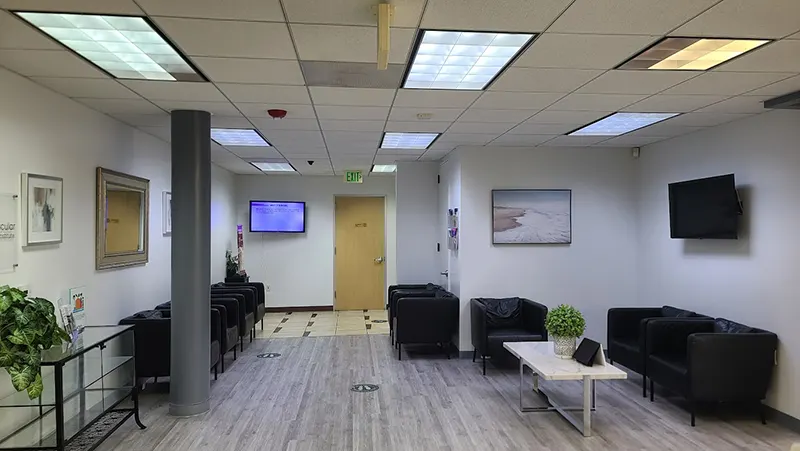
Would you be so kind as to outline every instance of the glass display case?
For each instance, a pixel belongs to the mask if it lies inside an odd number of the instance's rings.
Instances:
[[[91,326],[85,328],[75,343],[65,344],[42,352],[42,373],[45,390],[39,398],[31,400],[25,391],[17,392],[0,399],[0,450],[43,450],[92,449],[132,416],[140,428],[145,429],[139,418],[138,399],[135,369],[134,326]]]

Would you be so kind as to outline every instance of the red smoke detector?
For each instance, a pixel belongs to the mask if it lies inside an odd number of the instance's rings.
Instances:
[[[270,109],[266,112],[274,119],[282,119],[287,115],[287,111],[286,110],[278,109]]]

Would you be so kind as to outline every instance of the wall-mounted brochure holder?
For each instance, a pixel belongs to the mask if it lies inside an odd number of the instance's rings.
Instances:
[[[458,240],[459,218],[459,212],[458,208],[448,209],[448,249],[454,250],[458,250]]]
[[[14,194],[0,193],[0,273],[13,272],[18,264],[18,230],[17,213],[18,209],[17,204],[18,196]]]

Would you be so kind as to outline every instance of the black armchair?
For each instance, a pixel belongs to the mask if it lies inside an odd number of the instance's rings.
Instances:
[[[393,292],[399,290],[426,290],[443,289],[441,286],[429,283],[424,284],[403,284],[391,285],[388,287],[387,298],[387,309],[389,308],[389,304],[388,304],[391,300]]]
[[[547,307],[536,302],[523,298],[505,298],[501,299],[479,298],[473,298],[470,303],[471,327],[472,344],[474,348],[473,355],[473,363],[478,353],[481,355],[484,375],[486,374],[486,355],[490,356],[494,364],[511,360],[511,356],[503,347],[503,342],[536,341],[547,341],[547,333],[544,323],[547,312]]]
[[[390,330],[390,336],[394,344],[394,321],[396,314],[396,304],[399,299],[405,297],[431,297],[438,291],[446,291],[438,285],[430,284],[425,285],[394,285],[389,287],[387,313]]]
[[[458,331],[458,324],[459,299],[447,291],[437,291],[424,297],[402,297],[396,300],[394,324],[395,338],[398,349],[398,360],[402,359],[402,344],[440,344],[444,349],[448,358],[453,335]]]
[[[690,311],[670,306],[663,307],[627,308],[613,308],[608,310],[607,317],[607,345],[609,362],[616,362],[643,376],[642,383],[643,398],[647,396],[647,386],[646,381],[647,373],[645,348],[646,350],[646,328],[648,321],[654,318],[709,318]]]
[[[219,297],[241,300],[240,305],[240,318],[242,315],[241,311],[244,311],[244,326],[243,328],[241,318],[239,323],[240,345],[240,351],[243,351],[243,337],[248,333],[251,343],[255,334],[255,326],[256,304],[257,294],[255,288],[243,286],[211,286],[211,296],[212,300]]]
[[[774,366],[774,354],[777,348],[777,336],[770,332],[750,327],[721,318],[700,320],[660,319],[650,321],[647,326],[647,365],[651,386],[651,401],[654,401],[654,383],[665,386],[685,397],[690,403],[692,427],[695,425],[695,404],[702,402],[751,403],[760,407],[761,421],[765,422],[762,400],[766,397]]]
[[[228,281],[227,279],[223,286],[230,287],[250,287],[256,290],[256,294],[254,316],[254,323],[258,323],[261,322],[261,330],[264,330],[264,324],[263,320],[266,312],[266,301],[265,292],[266,292],[264,283],[260,282],[249,282],[249,276],[245,281]]]

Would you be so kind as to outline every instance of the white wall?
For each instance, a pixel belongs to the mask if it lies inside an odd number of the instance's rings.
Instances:
[[[441,272],[437,250],[439,219],[438,182],[439,162],[418,162],[397,162],[396,182],[397,283],[412,283],[438,282]]]
[[[769,399],[770,405],[795,417],[800,417],[800,335],[798,331],[800,280],[797,275],[800,264],[800,196],[800,111],[776,111],[695,134],[644,147],[639,164],[639,299],[645,305],[673,304],[713,316],[726,318],[778,333],[780,341],[777,372]],[[667,184],[671,182],[735,172],[744,203],[743,232],[739,240],[670,240]]]
[[[448,245],[449,210],[461,209],[461,172],[460,157],[457,151],[449,155],[447,160],[441,163],[440,170],[441,182],[439,186],[439,229],[436,235],[442,244],[442,250],[440,254],[440,269],[448,271],[448,276],[443,280],[439,279],[450,292],[460,297],[460,276],[459,253],[457,249],[450,249]],[[461,299],[462,307],[468,300]],[[463,307],[462,309],[462,322],[463,320]]]
[[[235,175],[212,164],[211,197],[211,279],[212,283],[223,281],[225,277],[225,252],[230,249],[236,255],[236,198]]]
[[[347,184],[339,177],[268,176],[237,176],[237,222],[244,225],[244,256],[245,268],[253,281],[262,281],[271,287],[267,297],[267,307],[308,306],[333,306],[334,274],[334,196],[386,196],[386,285],[396,282],[396,222],[395,181],[393,176],[367,176],[362,184]],[[305,201],[307,210],[307,232],[303,234],[281,234],[249,233],[249,200],[280,200]]]
[[[605,343],[606,335],[606,314],[609,307],[636,305],[636,209],[634,161],[628,149],[546,148],[499,148],[488,151],[484,148],[460,148],[459,152],[461,168],[461,245],[459,251],[462,309],[459,349],[471,350],[468,303],[470,298],[519,296],[529,298],[552,308],[562,303],[573,305],[583,313],[587,323],[586,336]],[[492,231],[491,190],[513,188],[572,189],[572,245],[492,245]]]

